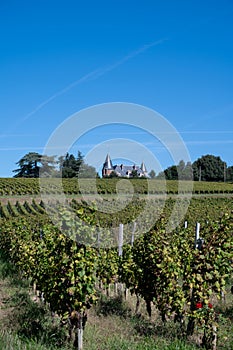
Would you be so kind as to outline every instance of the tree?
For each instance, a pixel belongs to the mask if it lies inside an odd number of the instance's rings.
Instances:
[[[111,178],[115,178],[119,177],[117,173],[114,171],[113,171],[108,175],[104,177]]]
[[[96,178],[97,176],[96,169],[94,167],[84,163],[80,166],[78,176],[80,178]]]
[[[76,160],[73,154],[66,153],[64,160],[61,166],[62,170],[62,177],[65,178],[71,178],[76,177],[78,173],[77,168]]]
[[[56,160],[56,156],[52,156],[42,155],[34,152],[30,152],[23,157],[16,163],[20,168],[12,171],[16,173],[15,177],[28,177],[32,178],[45,177],[57,177],[61,175],[64,178],[83,177],[90,178],[97,177],[96,169],[94,167],[90,166],[84,162],[84,157],[79,150],[78,153],[77,158],[72,154],[67,153],[65,156],[59,156]]]
[[[152,169],[149,173],[150,178],[153,179],[156,177],[156,174],[154,170]]]
[[[218,156],[210,155],[208,154],[199,158],[192,164],[193,172],[193,177],[195,181],[224,181],[224,175],[226,167],[226,163]]]
[[[39,176],[39,168],[38,163],[41,162],[42,155],[38,154],[40,153],[33,152],[29,152],[16,163],[19,167],[19,168],[12,171],[16,173],[14,176],[15,177],[21,177],[34,178],[38,178]]]
[[[226,181],[233,181],[233,166],[229,166],[231,167],[227,167],[226,172]]]
[[[78,151],[77,160],[76,159],[77,168],[79,169],[82,165],[84,162],[84,157],[80,151]]]
[[[185,163],[182,159],[177,166],[178,176],[179,180],[192,180],[193,175],[192,172],[192,166],[191,162],[187,162],[185,165]]]
[[[173,166],[167,168],[164,172],[166,180],[178,180],[178,173],[177,168],[174,164]]]
[[[39,172],[40,177],[56,177],[58,172],[57,171],[55,168],[55,166],[57,163],[56,159],[55,161],[55,156],[51,156],[43,155],[40,160],[41,166]]]
[[[160,172],[157,176],[158,179],[163,179],[165,175],[165,178],[167,180],[192,180],[193,176],[192,171],[192,166],[191,162],[189,162],[185,163],[182,159],[177,166],[175,165],[173,165],[164,170],[164,172]]]
[[[133,169],[130,175],[131,175],[132,178],[138,178],[139,177],[136,169]]]
[[[77,158],[72,154],[67,153],[64,158],[61,156],[59,157],[60,169],[62,172],[62,177],[67,178],[71,178],[76,177],[80,174],[79,173],[80,168],[84,162],[83,157],[84,159],[84,157],[79,150],[78,153]]]

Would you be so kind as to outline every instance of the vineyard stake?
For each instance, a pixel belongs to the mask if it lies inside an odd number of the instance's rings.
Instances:
[[[33,282],[33,291],[36,296],[37,293],[37,289],[36,282]]]
[[[116,297],[118,294],[118,284],[119,283],[115,282],[114,287],[114,293]]]
[[[77,331],[78,333],[78,350],[82,350],[83,348],[83,335],[82,322],[80,328],[79,327]]]
[[[98,250],[100,247],[100,234],[101,236],[100,231],[101,230],[97,229],[98,230],[97,235],[97,244]]]
[[[134,221],[133,225],[133,229],[131,239],[131,246],[135,245],[134,244],[134,238],[136,237],[134,237],[136,229],[136,222]]]
[[[195,238],[195,242],[194,247],[195,249],[198,248],[197,243],[200,237],[199,238],[200,228],[200,224],[198,221],[196,224]]]
[[[123,238],[123,224],[121,224],[119,225],[119,229],[118,244],[118,252],[119,256],[122,256]]]
[[[213,345],[212,350],[216,350],[217,348],[217,328],[214,324],[213,329],[213,340],[212,347]]]

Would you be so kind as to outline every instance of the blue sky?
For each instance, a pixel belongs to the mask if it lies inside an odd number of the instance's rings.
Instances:
[[[162,115],[176,128],[188,149],[192,161],[206,154],[218,155],[229,165],[233,165],[233,20],[233,2],[229,0],[183,1],[179,0],[141,1],[136,0],[81,1],[10,1],[0,1],[0,41],[1,45],[0,66],[0,113],[1,117],[0,148],[1,156],[0,177],[13,177],[12,170],[16,168],[16,162],[25,154],[31,151],[42,153],[47,142],[54,130],[71,115],[83,109],[97,104],[113,102],[123,102],[139,104],[154,110]],[[117,126],[113,124],[89,131],[75,143],[74,151],[78,149],[85,155],[93,151],[96,145],[112,139],[122,138],[132,140],[143,145],[154,154],[162,168],[172,165],[174,160],[158,146],[157,140],[143,130],[123,125]],[[141,162],[144,155],[141,155],[130,161]],[[105,152],[112,152],[109,145]]]

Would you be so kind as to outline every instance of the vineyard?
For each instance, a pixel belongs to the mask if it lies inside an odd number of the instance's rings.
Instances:
[[[42,300],[59,319],[66,330],[68,339],[74,348],[83,349],[83,334],[91,310],[104,293],[111,294],[112,287],[121,297],[128,298],[131,294],[137,301],[136,315],[141,301],[145,303],[148,317],[151,318],[156,309],[164,328],[171,322],[178,325],[179,337],[183,340],[191,339],[194,345],[201,345],[207,349],[220,349],[223,343],[219,336],[222,332],[221,317],[218,312],[220,307],[225,300],[230,298],[233,264],[233,203],[230,195],[233,191],[233,185],[229,183],[194,183],[192,191],[196,195],[191,200],[185,196],[161,198],[160,194],[164,193],[164,184],[158,180],[152,180],[149,191],[146,180],[132,180],[128,191],[124,193],[125,185],[121,188],[116,179],[98,179],[96,186],[82,180],[81,187],[77,180],[62,180],[63,190],[67,196],[62,204],[55,196],[55,202],[45,202],[45,198],[38,195],[42,192],[50,195],[61,194],[61,187],[57,179],[43,179],[42,184],[36,179],[0,179],[0,192],[2,196],[0,207],[0,249],[4,254],[17,268],[22,279],[28,279]],[[165,193],[173,195],[178,191],[178,182],[171,181],[166,184]],[[80,193],[93,194],[97,192],[104,196],[93,201],[80,198]],[[188,184],[181,189],[183,194],[190,192],[190,184]],[[141,196],[149,193],[154,195],[148,200]],[[122,198],[113,194],[123,193]],[[171,222],[174,228],[168,229]],[[229,193],[229,197],[220,195]]]
[[[66,179],[46,178],[42,179],[28,178],[0,178],[0,195],[3,196],[38,195],[41,193],[54,194],[65,193],[66,195],[83,194],[93,194],[98,193],[102,195],[107,194],[116,194],[118,190],[119,192],[128,190],[129,192],[133,189],[134,193],[143,194],[161,194],[165,193],[170,194],[185,193],[202,194],[233,194],[233,183],[213,182],[202,182],[180,181],[171,180],[167,181],[149,179],[131,179],[126,182],[131,183],[132,188],[126,186],[123,179],[74,179]]]

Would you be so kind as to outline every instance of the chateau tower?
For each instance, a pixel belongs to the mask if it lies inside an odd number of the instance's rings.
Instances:
[[[141,165],[141,171],[142,169],[143,173],[147,173],[147,170],[145,165],[143,161]]]
[[[104,177],[110,175],[113,170],[114,172],[114,170],[111,159],[108,153],[105,160],[105,161],[103,165],[102,172],[102,177]]]

